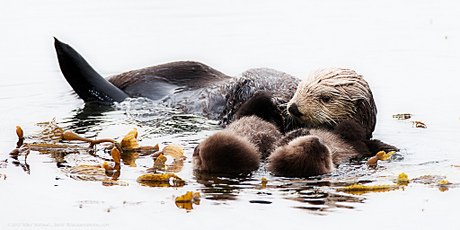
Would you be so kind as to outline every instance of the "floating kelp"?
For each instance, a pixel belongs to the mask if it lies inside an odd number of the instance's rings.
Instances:
[[[411,118],[412,116],[412,114],[407,113],[404,113],[400,114],[396,114],[392,116],[394,118],[398,120],[406,120]]]
[[[376,166],[378,161],[380,160],[385,161],[390,159],[391,157],[395,152],[393,151],[391,151],[387,153],[384,151],[379,151],[376,155],[370,158],[367,162],[368,165],[371,166]]]
[[[423,175],[412,179],[411,182],[414,183],[418,183],[427,185],[431,185],[438,184],[438,182],[439,182],[446,179],[446,177],[445,176],[435,175]]]
[[[261,179],[261,188],[266,188],[267,186],[268,180],[264,177],[262,178]]]
[[[58,126],[54,118],[52,121],[48,122],[37,123],[37,127],[38,126],[42,128],[41,132],[37,135],[31,137],[31,139],[39,139],[40,141],[49,143],[50,142],[54,143],[58,142],[62,140],[62,135],[65,131],[60,127]]]
[[[132,150],[140,147],[137,140],[138,134],[137,128],[135,128],[129,132],[123,138],[121,142],[121,147],[126,150]]]
[[[0,180],[6,180],[7,176],[8,175],[0,173]]]
[[[106,179],[107,179],[106,171],[103,167],[102,165],[78,165],[68,168],[64,168],[63,171],[66,172],[69,177],[76,180],[87,181],[102,181]]]
[[[125,135],[120,143],[120,145],[123,150],[123,151],[130,152],[137,152],[141,154],[142,155],[148,155],[158,151],[160,149],[159,148],[158,144],[154,146],[140,146],[137,139],[138,137],[138,133],[137,128],[133,128],[133,130],[132,130]]]
[[[142,175],[137,178],[137,182],[145,186],[154,187],[181,187],[185,185],[185,181],[173,173],[157,174],[152,173],[148,173]]]
[[[124,181],[117,180],[111,179],[106,179],[102,181],[102,185],[105,186],[129,186],[129,183],[128,183]]]
[[[188,211],[193,209],[193,205],[199,205],[201,196],[199,192],[195,192],[189,191],[185,193],[185,194],[175,198],[175,203],[178,208],[184,209]]]
[[[185,158],[184,153],[184,151],[182,147],[176,144],[168,144],[168,145],[164,147],[162,151],[161,151],[164,155],[173,157],[176,160],[183,159]]]
[[[454,187],[458,187],[460,185],[457,183],[451,183],[451,182],[447,180],[445,176],[435,175],[425,175],[418,177],[411,180],[411,182],[416,183],[424,184],[425,185],[429,185],[433,187],[437,187],[441,192],[447,191],[450,188]]]
[[[413,126],[416,128],[427,128],[427,125],[421,121],[412,121]]]
[[[160,154],[154,161],[153,167],[150,169],[148,170],[154,171],[158,171],[156,170],[162,171],[166,171],[166,165],[167,158],[162,154]]]
[[[400,186],[398,185],[391,185],[387,184],[381,185],[368,185],[358,184],[355,184],[341,188],[338,188],[337,191],[342,192],[344,192],[356,195],[360,195],[371,192],[385,192],[395,190],[400,188]]]
[[[395,182],[397,182],[395,183],[402,186],[406,186],[408,185],[410,181],[407,174],[403,173],[400,173],[397,178]]]
[[[176,173],[181,171],[183,167],[184,163],[184,161],[186,158],[184,155],[184,151],[182,147],[176,144],[170,144],[166,146],[161,151],[153,155],[154,159],[154,162],[153,167],[148,169],[147,171],[150,172],[155,172],[159,171],[164,172]],[[171,164],[166,164],[167,160],[167,157],[171,157],[173,161]]]
[[[119,185],[124,184],[119,182],[114,182],[119,178],[121,170],[120,163],[120,152],[115,146],[111,152],[112,157],[115,165],[110,165],[107,161],[102,164],[92,165],[86,165],[84,164],[75,166],[68,168],[63,168],[64,172],[66,172],[68,176],[76,180],[89,181],[102,181],[104,185],[108,186],[109,185]]]
[[[90,143],[89,149],[96,145],[101,143],[108,142],[117,145],[117,142],[113,139],[108,138],[100,139],[91,139],[82,137],[78,135],[71,131],[67,130],[68,131],[64,131],[62,135],[62,140],[73,141],[79,141],[86,142]]]
[[[20,155],[25,155],[25,158],[27,158],[27,156],[30,152],[28,146],[23,146],[24,144],[24,133],[21,127],[20,126],[16,126],[16,132],[18,139],[17,143],[16,144],[16,148],[11,151],[10,154],[13,158],[17,158]]]

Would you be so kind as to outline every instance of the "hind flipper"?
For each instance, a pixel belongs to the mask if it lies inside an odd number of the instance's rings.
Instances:
[[[70,46],[61,42],[55,38],[55,47],[61,71],[68,82],[81,99],[82,99],[86,102],[94,102],[107,103],[120,102],[127,98],[127,94],[109,82],[95,71],[86,61],[83,57]]]

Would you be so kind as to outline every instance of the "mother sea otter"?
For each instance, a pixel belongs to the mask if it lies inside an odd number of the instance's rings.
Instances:
[[[375,127],[377,111],[372,93],[366,81],[353,70],[333,68],[314,72],[309,78],[302,81],[288,74],[267,68],[251,69],[242,73],[240,77],[230,77],[202,63],[188,61],[174,62],[122,73],[105,79],[94,70],[72,47],[55,39],[55,46],[61,70],[66,79],[78,95],[86,102],[112,103],[122,101],[128,97],[145,97],[167,106],[180,109],[186,113],[203,115],[209,118],[220,120],[223,125],[230,123],[240,106],[258,91],[267,91],[272,93],[274,102],[279,108],[285,120],[285,131],[303,126],[332,128],[342,120],[354,120],[366,130],[366,136],[370,139]]]

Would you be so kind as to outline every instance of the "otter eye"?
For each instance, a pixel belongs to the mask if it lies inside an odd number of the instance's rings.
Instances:
[[[330,97],[332,96],[325,95],[321,95],[320,98],[321,101],[325,103],[326,103],[330,102],[332,98]]]

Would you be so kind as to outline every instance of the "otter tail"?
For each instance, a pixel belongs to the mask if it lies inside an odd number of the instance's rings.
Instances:
[[[61,71],[66,79],[78,96],[86,102],[97,102],[107,104],[107,103],[120,102],[127,98],[127,94],[109,82],[95,71],[86,61],[83,57],[70,46],[61,42],[55,38],[55,47]]]

